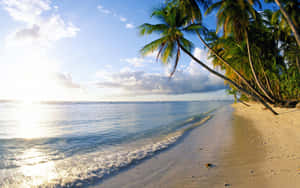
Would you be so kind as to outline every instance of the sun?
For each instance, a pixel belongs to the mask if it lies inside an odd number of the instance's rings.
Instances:
[[[13,99],[20,100],[26,102],[40,101],[47,100],[53,100],[58,98],[63,88],[62,87],[55,78],[56,73],[58,72],[57,63],[52,61],[47,57],[43,55],[39,54],[27,54],[21,58],[23,59],[13,65],[10,70],[11,74],[10,79],[8,79],[8,88],[9,94]]]

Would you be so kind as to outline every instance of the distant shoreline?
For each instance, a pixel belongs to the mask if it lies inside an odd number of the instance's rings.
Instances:
[[[80,104],[81,103],[85,104],[92,103],[90,104],[97,103],[164,103],[181,102],[223,102],[221,101],[228,102],[235,102],[232,100],[179,100],[177,101],[32,101],[32,103],[49,104],[61,104],[72,103],[72,104],[76,103]],[[0,104],[3,103],[21,103],[25,101],[20,100],[0,100]]]

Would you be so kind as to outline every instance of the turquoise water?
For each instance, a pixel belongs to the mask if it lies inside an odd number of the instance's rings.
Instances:
[[[119,103],[0,103],[0,187],[84,187],[100,181],[106,176],[110,176],[123,169],[157,153],[157,152],[167,148],[178,140],[183,133],[181,129],[205,117],[215,109],[231,102],[151,102]]]

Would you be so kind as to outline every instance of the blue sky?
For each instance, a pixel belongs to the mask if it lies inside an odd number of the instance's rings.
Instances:
[[[225,95],[223,81],[209,74],[184,55],[182,56],[178,71],[170,82],[168,76],[169,66],[164,66],[155,61],[154,54],[142,59],[138,52],[140,48],[156,37],[140,37],[136,27],[145,22],[154,22],[150,18],[151,10],[161,4],[163,0],[144,1],[136,0],[87,0],[83,1],[65,0],[2,0],[0,6],[0,21],[2,25],[0,32],[0,80],[1,90],[0,99],[43,100],[98,100],[102,101],[147,100],[189,100],[228,99],[232,97]],[[196,48],[194,54],[209,64],[206,52],[200,48]],[[205,18],[205,24],[210,28],[215,28],[215,19],[212,15]],[[197,47],[201,47],[200,43],[196,42]],[[191,38],[195,42],[196,38]]]

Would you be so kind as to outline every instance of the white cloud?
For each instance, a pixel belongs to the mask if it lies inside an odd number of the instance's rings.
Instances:
[[[129,29],[135,28],[134,27],[134,25],[130,23],[128,23],[124,26]]]
[[[112,73],[106,72],[104,77],[98,77],[103,79],[96,84],[99,87],[117,88],[121,89],[126,92],[133,95],[142,95],[165,94],[181,94],[198,93],[216,91],[226,88],[224,85],[224,81],[213,75],[209,73],[199,65],[195,62],[191,61],[188,66],[180,66],[180,69],[178,69],[174,76],[170,80],[168,71],[160,74],[156,73],[147,73],[143,71],[137,71],[130,69],[123,70],[118,73]],[[132,58],[123,59],[123,61],[127,62],[136,67],[138,67],[149,60],[149,62],[153,62],[153,59],[145,59],[136,57]],[[194,52],[195,55],[205,63],[211,65],[210,61],[207,60],[207,55],[206,51],[197,48]],[[168,68],[172,67],[171,63]]]
[[[77,83],[73,82],[71,74],[67,74],[56,72],[58,73],[53,73],[50,75],[53,79],[53,81],[57,83],[59,85],[65,88],[81,88],[81,85]]]
[[[4,7],[4,9],[8,11],[11,17],[18,21],[22,21],[27,23],[32,24],[36,22],[38,17],[45,11],[51,10],[50,1],[46,0],[5,0],[3,1]]]
[[[16,32],[15,34],[15,38],[19,40],[28,38],[38,38],[40,34],[39,35],[40,27],[38,25],[34,25],[30,28],[25,28]]]
[[[146,64],[144,63],[151,63],[155,62],[151,59],[138,57],[132,57],[134,58],[129,58],[121,59],[121,61],[126,62],[130,64],[135,67],[142,67]]]
[[[14,20],[25,23],[25,27],[18,28],[8,36],[6,41],[8,45],[14,44],[21,45],[25,44],[36,45],[40,45],[44,46],[50,44],[51,42],[59,40],[63,38],[75,37],[80,28],[74,26],[72,23],[66,23],[57,12],[56,6],[51,7],[51,0],[18,0],[20,1],[12,0],[4,0],[3,2],[4,8]]]
[[[121,16],[120,19],[121,22],[126,22],[128,20],[126,18]]]
[[[81,86],[72,81],[71,75],[63,73],[60,69],[60,64],[58,60],[48,55],[49,47],[55,45],[55,42],[65,38],[75,37],[80,30],[70,22],[65,21],[58,12],[58,7],[51,4],[51,0],[2,0],[1,5],[11,18],[19,25],[5,37],[6,46],[2,52],[1,50],[0,59],[1,62],[7,62],[0,65],[0,84],[5,92],[0,97],[19,99],[53,99],[71,96],[71,90],[81,91]]]
[[[211,68],[214,68],[210,59],[208,59],[208,52],[205,50],[199,48],[195,48],[194,52],[193,53],[193,54],[196,58],[200,60]],[[191,60],[190,64],[193,64],[198,65],[194,60]],[[201,70],[205,72],[209,72],[206,69],[201,67]],[[193,69],[189,70],[192,71],[193,71]],[[199,66],[200,68],[200,65]]]
[[[106,67],[104,68],[111,69],[112,67],[112,65],[108,64],[104,66]]]
[[[156,60],[158,52],[158,50],[156,50],[152,51],[152,52],[147,54],[145,57],[152,58]]]
[[[133,95],[142,95],[165,94],[178,94],[199,93],[204,92],[217,91],[225,88],[223,81],[213,76],[205,74],[197,75],[193,75],[186,71],[178,71],[172,79],[165,75],[152,73],[147,73],[143,71],[135,71],[129,70],[118,73],[105,74],[107,75],[103,80],[98,82],[96,85],[101,88],[118,88],[124,90],[124,91]]]
[[[199,93],[204,92],[215,91],[220,90],[225,88],[223,82],[212,77],[203,75],[201,76],[194,76],[187,74],[183,72],[177,73],[175,77],[171,79],[167,76],[146,73],[142,71],[129,71],[127,72],[115,73],[110,76],[108,80],[102,81],[97,83],[97,87],[120,88],[134,95],[138,94],[139,95],[167,94],[176,94]]]
[[[70,100],[74,96],[81,92],[83,88],[80,84],[73,81],[71,74],[65,73],[59,71],[58,62],[52,60],[46,59],[38,55],[39,56],[34,58],[28,59],[24,59],[24,57],[17,58],[23,60],[16,63],[12,63],[1,66],[1,71],[3,67],[6,70],[1,72],[0,79],[1,91],[0,98],[12,99],[27,100]]]
[[[105,14],[110,14],[113,12],[109,10],[104,8],[103,6],[99,5],[97,7],[99,11]]]
[[[148,63],[155,63],[156,61],[156,59],[158,51],[156,50],[151,53],[150,53],[144,57],[138,57],[126,58],[120,59],[120,61],[129,63],[130,64],[135,67],[143,67]]]
[[[99,11],[105,14],[111,15],[115,17],[119,17],[120,22],[122,22],[126,23],[125,26],[127,29],[131,29],[135,27],[134,26],[132,23],[128,23],[128,19],[122,16],[120,16],[115,12],[108,9],[107,9],[101,5],[98,5],[97,8]]]

